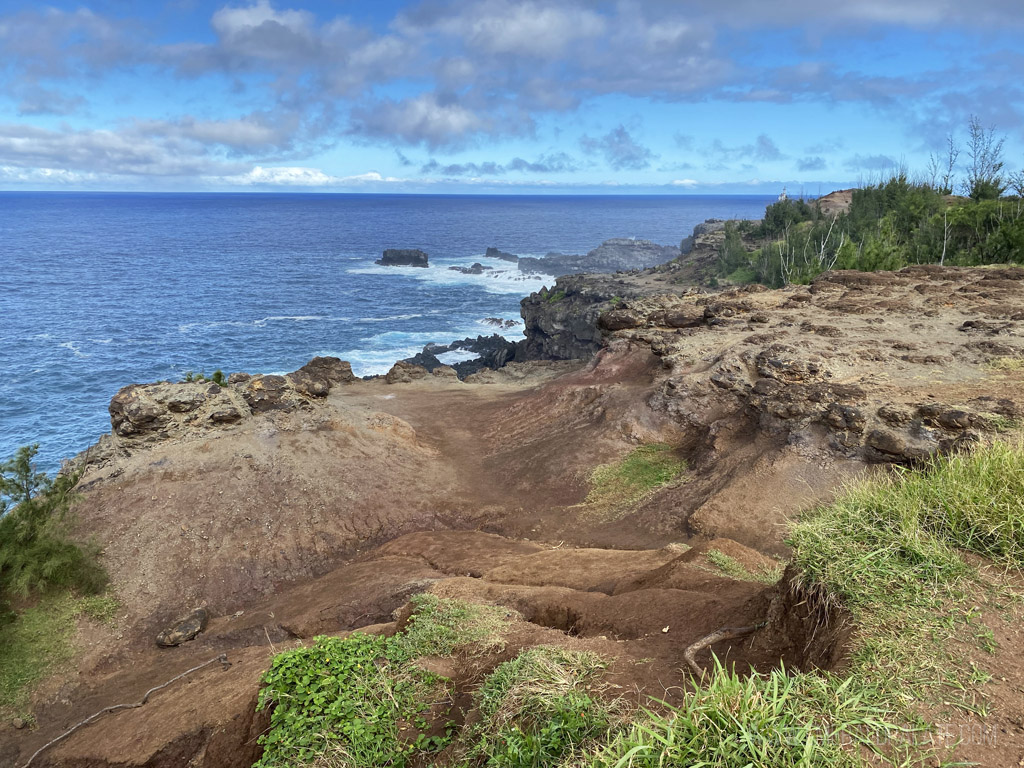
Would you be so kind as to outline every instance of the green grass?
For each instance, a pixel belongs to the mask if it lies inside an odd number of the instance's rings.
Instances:
[[[976,603],[1003,588],[964,558],[963,551],[976,553],[1014,570],[1024,566],[1024,452],[1019,445],[997,443],[968,454],[936,459],[920,471],[902,471],[894,476],[856,484],[828,507],[807,516],[791,530],[794,560],[808,589],[850,610],[860,632],[855,648],[854,671],[875,681],[888,695],[905,703],[937,697],[971,708],[970,663],[961,640],[971,642],[982,631]]]
[[[590,490],[583,505],[606,515],[620,514],[656,490],[674,481],[686,468],[686,462],[677,456],[672,446],[667,444],[656,443],[640,446],[619,461],[599,466],[593,471],[589,479]]]
[[[479,604],[438,597],[428,593],[413,596],[414,612],[403,632],[393,641],[411,658],[433,656],[450,656],[457,649],[471,646],[476,652],[483,652],[502,645],[502,631],[512,617],[517,615],[505,607]]]
[[[791,674],[782,668],[766,675],[740,675],[724,667],[717,659],[705,685],[695,690],[679,708],[663,707],[657,712],[649,712],[615,734],[587,763],[595,768],[620,768],[624,766],[702,766],[728,768],[838,768],[861,765],[856,752],[842,745],[856,743],[869,750],[868,734],[895,734],[899,730],[889,721],[886,709],[874,706],[848,684],[812,674]]]
[[[34,605],[21,611],[14,619],[0,626],[0,716],[20,715],[24,719],[31,719],[27,709],[33,688],[46,677],[74,655],[73,641],[77,617],[81,615],[106,623],[111,623],[118,604],[113,598],[92,596],[79,598],[65,591],[47,593]]]
[[[711,549],[705,553],[707,560],[725,575],[736,580],[756,582],[766,584],[774,584],[778,582],[782,575],[784,567],[780,562],[770,566],[765,566],[753,572],[749,570],[740,562],[734,558],[716,549]]]
[[[599,679],[607,663],[596,654],[543,646],[531,648],[497,667],[482,684],[476,697],[482,720],[464,739],[468,742],[466,761],[470,764],[519,768],[560,765],[571,762],[596,749],[612,727],[616,706],[600,697],[604,688]]]

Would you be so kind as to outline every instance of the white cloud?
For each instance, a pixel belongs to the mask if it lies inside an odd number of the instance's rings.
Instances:
[[[328,174],[318,168],[300,167],[270,167],[256,166],[247,173],[238,175],[217,177],[208,180],[216,183],[234,186],[316,187],[346,187],[370,184],[392,184],[407,181],[394,177],[387,177],[377,172],[368,172],[356,175],[340,177]]]

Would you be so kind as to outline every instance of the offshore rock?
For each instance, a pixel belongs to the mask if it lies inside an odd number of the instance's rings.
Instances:
[[[428,261],[428,254],[419,249],[386,249],[383,253],[382,258],[376,261],[376,264],[384,266],[403,266],[420,267],[425,268],[429,266]]]

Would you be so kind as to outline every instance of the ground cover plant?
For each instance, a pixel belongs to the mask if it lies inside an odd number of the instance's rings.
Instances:
[[[506,608],[465,603],[424,594],[413,598],[414,612],[404,631],[391,638],[357,633],[344,638],[318,637],[313,644],[279,654],[264,677],[258,707],[272,707],[271,728],[259,738],[265,752],[257,765],[264,768],[310,764],[346,766],[404,766],[416,756],[436,752],[447,744],[449,737],[429,736],[425,712],[448,695],[444,680],[410,663],[418,657],[447,656],[462,647],[488,648],[500,642],[501,628],[511,614]]]
[[[529,648],[493,669],[473,695],[477,718],[428,741],[417,730],[417,718],[443,694],[444,683],[410,662],[416,656],[454,653],[465,638],[483,648],[500,646],[503,610],[420,596],[405,635],[383,638],[320,639],[314,648],[289,652],[271,670],[261,702],[275,702],[275,723],[305,734],[300,753],[270,732],[262,766],[284,765],[297,754],[323,755],[330,741],[354,740],[324,766],[420,765],[621,768],[632,766],[710,766],[733,768],[948,764],[950,744],[934,737],[931,719],[953,713],[983,720],[986,715],[984,657],[999,651],[987,621],[1019,621],[1022,598],[1012,578],[1024,565],[1024,447],[1019,441],[977,446],[972,452],[936,458],[915,470],[896,469],[849,486],[834,502],[806,513],[791,529],[793,587],[803,599],[847,612],[855,627],[843,673],[776,669],[763,674],[727,667],[717,660],[676,707],[653,699],[641,710],[610,695],[602,677],[611,662],[591,653],[556,647]],[[736,565],[708,553],[708,561],[727,571]],[[354,707],[371,707],[353,719]],[[347,687],[334,690],[343,676]]]

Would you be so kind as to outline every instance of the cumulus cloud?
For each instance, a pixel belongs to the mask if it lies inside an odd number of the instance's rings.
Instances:
[[[826,169],[827,165],[826,161],[821,156],[807,156],[799,160],[797,166],[799,171],[804,172],[809,172],[822,171]]]
[[[375,138],[396,138],[409,144],[424,144],[431,148],[451,146],[463,143],[468,135],[479,133],[494,133],[496,126],[494,121],[467,108],[454,99],[443,99],[436,94],[428,93],[413,98],[397,101],[385,100],[358,108],[352,114],[351,134]]]
[[[361,174],[341,177],[330,175],[319,169],[306,167],[268,167],[256,166],[246,173],[216,178],[210,180],[225,184],[244,186],[299,187],[348,187],[382,183],[386,184],[404,181],[398,178],[384,176],[377,172],[368,172]]]
[[[730,162],[743,161],[751,161],[766,162],[782,160],[788,158],[770,137],[765,134],[759,134],[752,143],[738,146],[730,146],[717,139],[713,141],[710,147],[705,153],[710,159],[711,168],[724,169]]]
[[[588,136],[581,137],[580,144],[585,152],[603,156],[608,165],[615,170],[641,170],[650,166],[651,161],[657,157],[651,150],[637,143],[624,126],[619,125],[600,138],[592,138]]]

